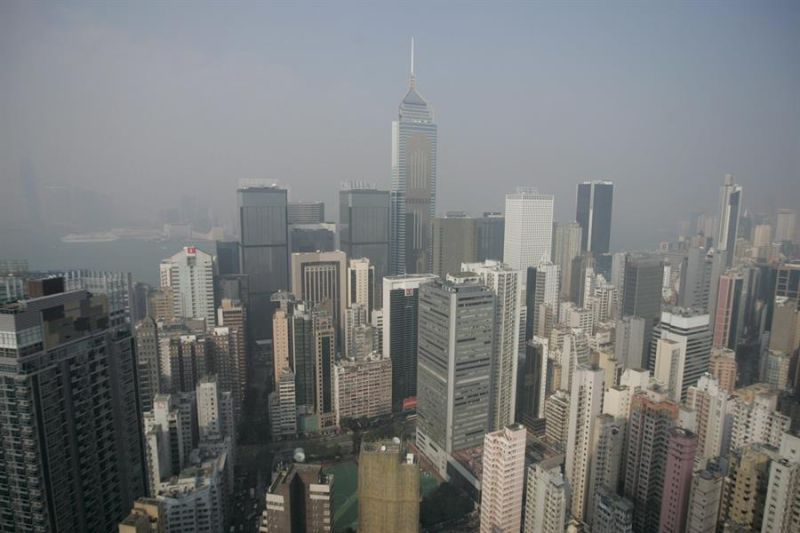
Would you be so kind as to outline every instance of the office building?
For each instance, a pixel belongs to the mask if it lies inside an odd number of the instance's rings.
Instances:
[[[639,533],[658,531],[664,484],[667,446],[669,437],[669,431],[677,422],[679,411],[678,405],[668,401],[657,401],[650,398],[643,392],[635,393],[631,401],[630,417],[626,434],[626,439],[623,482],[623,495],[634,504],[633,531]]]
[[[271,430],[273,435],[291,437],[297,435],[297,405],[295,375],[291,370],[285,369],[279,377],[276,386],[276,391],[273,391],[270,395],[272,399],[270,403],[270,422]]]
[[[419,289],[417,425],[416,446],[433,464],[442,475],[446,474],[447,457],[457,451],[480,445],[489,426],[489,407],[494,333],[493,329],[495,297],[489,289],[481,285],[474,274],[449,275],[446,281],[437,280],[421,285]]]
[[[591,252],[596,256],[605,253],[609,253],[610,241],[614,184],[609,181],[589,181],[578,184],[577,191],[576,221],[582,229],[581,250]]]
[[[333,223],[318,223],[314,224],[289,224],[289,250],[290,254],[299,253],[330,252],[337,249],[337,226]]]
[[[564,533],[566,520],[568,514],[569,490],[565,479],[562,473],[561,458],[549,459],[528,466],[524,518],[524,533]]]
[[[432,263],[430,253],[431,219],[435,216],[437,183],[437,128],[432,107],[417,91],[412,47],[411,73],[408,92],[399,105],[398,119],[392,122],[392,176],[391,199],[391,274],[396,275],[430,272]]]
[[[545,417],[545,399],[548,393],[553,386],[553,365],[549,357],[548,340],[539,337],[535,337],[526,343],[524,355],[518,360],[516,394],[515,420],[533,431]]]
[[[270,186],[242,186],[237,191],[238,200],[241,260],[241,273],[247,277],[248,337],[252,341],[271,338],[271,319],[274,309],[270,300],[273,293],[289,289],[289,266],[287,204],[287,191],[275,185]]]
[[[267,533],[304,532],[309,533],[314,532],[327,533],[333,531],[334,508],[333,503],[333,490],[334,479],[333,475],[324,473],[320,465],[294,463],[279,471],[267,489],[265,508],[261,517],[260,532]]]
[[[591,444],[598,415],[602,414],[603,390],[603,372],[598,368],[582,366],[576,369],[572,382],[565,470],[565,473],[572,491],[571,504],[571,515],[579,520],[585,520],[588,503],[593,496],[589,493],[591,466]]]
[[[28,292],[36,297],[0,306],[0,348],[9,363],[0,368],[0,379],[10,391],[0,396],[0,417],[5,438],[0,466],[0,531],[113,531],[129,511],[135,499],[145,494],[146,482],[140,418],[136,397],[136,363],[130,330],[126,325],[110,326],[108,298],[81,290],[65,292],[63,277],[30,282],[34,285]]]
[[[505,204],[504,263],[516,270],[522,270],[551,261],[553,224],[553,212],[554,196],[538,193],[537,189],[527,188],[519,188],[516,193],[507,194]]]
[[[384,356],[379,352],[374,352],[363,359],[345,359],[338,362],[334,368],[334,393],[336,420],[336,424],[341,426],[344,420],[356,420],[363,417],[372,418],[391,414],[392,410],[391,400],[392,364],[388,356]]]
[[[797,214],[795,209],[778,209],[776,213],[776,224],[775,241],[780,242],[794,242],[795,240],[797,224]]]
[[[383,353],[392,359],[392,399],[393,409],[400,410],[405,399],[417,397],[417,367],[419,295],[420,286],[438,279],[434,274],[390,276],[383,279],[383,340],[382,345]]]
[[[661,322],[653,329],[650,357],[650,369],[658,381],[668,389],[672,400],[678,402],[685,399],[689,386],[695,385],[702,375],[708,371],[711,350],[712,336],[709,327],[709,315],[693,309],[671,308],[661,313]]]
[[[319,201],[293,201],[287,203],[287,220],[289,225],[302,224],[320,224],[325,222],[325,207],[323,202]]]
[[[221,381],[222,390],[233,392],[235,412],[238,416],[244,397],[247,384],[248,370],[248,363],[247,320],[248,312],[241,302],[234,300],[222,299],[221,303],[217,310],[217,321],[221,328],[216,328],[210,331],[209,336],[217,366],[216,371]]]
[[[420,472],[413,453],[404,453],[401,444],[395,440],[363,443],[360,450],[358,464],[358,525],[360,531],[373,531],[385,533],[414,533],[419,531]]]
[[[221,276],[236,275],[240,273],[240,245],[238,241],[216,241],[216,273]]]
[[[57,273],[55,277],[63,277],[65,291],[80,290],[85,290],[92,294],[101,294],[107,297],[110,326],[115,327],[125,324],[132,325],[136,322],[132,318],[133,313],[137,306],[131,273],[100,271],[94,271],[85,269]]]
[[[719,280],[725,269],[725,253],[702,247],[691,247],[681,262],[680,271],[680,285],[678,297],[678,305],[682,307],[689,307],[707,311],[713,316],[717,299]]]
[[[482,217],[476,219],[476,235],[477,243],[476,247],[477,261],[493,260],[502,261],[504,250],[504,237],[505,219],[501,213],[493,212],[484,212]]]
[[[525,303],[527,311],[525,333],[527,341],[534,336],[548,337],[553,324],[553,316],[548,320],[548,311],[557,316],[559,308],[559,266],[546,262],[532,267],[528,267],[526,271],[526,282]]]
[[[659,531],[666,533],[681,533],[685,532],[695,454],[697,446],[697,436],[690,431],[680,428],[672,428],[669,432],[667,447],[664,486],[661,503],[661,514]]]
[[[483,442],[483,465],[481,481],[480,526],[481,533],[491,533],[497,531],[519,531],[521,527],[521,519],[523,508],[524,475],[526,440],[526,429],[520,425],[511,425],[485,435]]]
[[[741,211],[742,201],[742,187],[734,183],[732,175],[727,174],[721,188],[720,199],[720,204],[719,225],[716,242],[716,246],[717,250],[726,252],[726,266],[730,267],[736,255],[736,242],[738,234],[738,228]]]
[[[492,373],[490,407],[490,429],[497,430],[515,422],[515,407],[519,350],[520,326],[520,314],[522,302],[522,275],[499,262],[487,260],[483,263],[462,264],[462,270],[475,273],[479,278],[481,283],[490,289],[495,294],[494,337],[494,352],[492,358]]]
[[[448,213],[446,218],[432,218],[432,272],[443,278],[449,273],[456,273],[460,271],[462,263],[472,263],[477,261],[477,230],[476,219],[468,216],[464,213],[458,212],[454,213]]]
[[[735,351],[740,341],[743,333],[745,312],[745,300],[747,292],[745,285],[745,278],[740,272],[728,271],[719,278],[719,287],[713,325],[713,346],[717,348],[727,348]]]
[[[345,185],[339,193],[339,234],[341,250],[351,259],[368,258],[375,271],[377,307],[380,307],[381,290],[383,277],[389,274],[390,260],[390,195],[388,191],[378,190],[366,184],[354,182]]]
[[[779,458],[771,463],[762,528],[762,533],[767,533],[775,531],[800,531],[800,437],[785,433],[782,439],[778,454]]]
[[[347,259],[344,253],[340,251],[328,252],[297,253],[292,255],[291,262],[292,280],[291,285],[293,294],[310,305],[315,306],[325,303],[329,306],[337,333],[341,334],[344,329],[344,322],[347,299],[345,292],[347,288]]]
[[[664,266],[660,258],[653,256],[639,256],[629,256],[625,262],[624,273],[622,304],[622,316],[636,316],[646,319],[650,324],[661,317],[662,285]]]
[[[553,263],[559,267],[560,275],[560,298],[565,301],[571,300],[572,296],[572,270],[574,262],[581,255],[582,235],[582,229],[580,224],[575,222],[568,224],[563,224],[556,225],[554,236],[553,257]]]
[[[641,368],[645,365],[643,360],[645,353],[646,320],[640,317],[634,316],[626,316],[616,320],[615,337],[615,359],[626,369],[632,369]]]
[[[214,268],[213,256],[202,251],[195,247],[184,247],[182,251],[161,262],[160,267],[161,288],[171,288],[173,296],[173,316],[190,319],[204,319],[208,326],[214,326],[216,322],[214,303],[214,288],[213,284]]]
[[[347,271],[347,284],[345,306],[361,305],[366,309],[367,317],[371,316],[372,312],[376,307],[376,283],[375,268],[367,257],[360,259],[350,259]]]
[[[314,357],[313,369],[314,381],[314,409],[319,421],[319,428],[332,427],[336,422],[334,380],[336,347],[336,334],[332,314],[326,310],[318,307],[313,309],[311,313]]]
[[[793,353],[800,348],[800,300],[779,296],[775,298],[773,310],[770,334],[769,349],[789,354]]]

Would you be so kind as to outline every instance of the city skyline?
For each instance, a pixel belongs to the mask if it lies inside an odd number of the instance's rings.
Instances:
[[[748,206],[761,213],[798,204],[796,140],[800,118],[790,95],[797,94],[798,64],[783,59],[798,50],[798,39],[788,31],[800,21],[800,11],[793,4],[776,2],[756,16],[746,4],[663,7],[655,12],[636,10],[620,18],[621,4],[602,9],[588,5],[570,12],[545,4],[495,12],[469,8],[450,21],[439,7],[416,29],[377,34],[361,28],[378,14],[369,8],[351,18],[333,14],[333,23],[290,52],[283,29],[266,38],[251,25],[259,17],[236,18],[237,35],[212,23],[217,8],[202,4],[177,34],[165,34],[163,26],[179,16],[172,8],[113,11],[80,6],[68,12],[56,6],[4,3],[4,72],[9,90],[1,99],[20,128],[0,130],[5,140],[0,157],[17,197],[32,179],[40,187],[68,185],[102,194],[117,205],[118,225],[141,223],[178,200],[180,190],[195,182],[207,185],[195,193],[220,221],[235,229],[230,192],[239,179],[268,176],[292,187],[291,200],[322,200],[329,205],[328,217],[335,220],[337,183],[361,178],[390,189],[390,132],[387,124],[406,83],[409,39],[417,37],[416,68],[427,98],[435,104],[441,131],[437,192],[437,215],[457,207],[473,213],[502,209],[503,194],[523,185],[556,196],[556,219],[572,222],[575,182],[608,178],[616,183],[613,249],[637,246],[665,237],[688,214],[713,205],[722,175],[731,172],[748,191]],[[267,26],[298,20],[307,9],[274,6],[259,13]],[[62,77],[66,85],[61,95],[80,116],[58,107],[39,72],[43,70]],[[310,120],[340,123],[340,109],[349,111],[345,129],[324,145]],[[509,29],[502,37],[491,25],[477,42],[466,38],[483,18]],[[470,192],[488,176],[502,189],[491,195]],[[130,73],[120,72],[92,43],[109,54],[126,58]],[[86,128],[85,142],[63,134],[65,124]],[[203,30],[219,37],[220,48],[212,49],[200,40]],[[537,51],[531,58],[497,52],[528,47]],[[585,82],[605,72],[617,72],[599,85]],[[276,143],[270,126],[279,122],[285,136]],[[450,28],[447,42],[432,28],[438,23]],[[157,186],[161,194],[144,202],[143,192]],[[152,140],[167,137],[170,149],[156,148]],[[659,31],[643,33],[658,13]],[[64,67],[79,57],[83,68],[75,72]],[[120,145],[120,125],[125,124],[127,150]],[[150,91],[137,90],[145,78],[154,84]],[[479,98],[491,98],[493,106],[474,106]],[[619,31],[597,34],[603,23]],[[310,30],[321,22],[314,16],[306,22]],[[602,132],[585,125],[587,121],[604,125]],[[685,44],[672,39],[677,32],[685,35]],[[202,135],[192,142],[186,128]],[[739,22],[746,20],[748,30],[741,35]],[[695,194],[683,199],[681,191],[691,189]],[[691,46],[700,46],[704,54],[693,54]],[[304,157],[311,147],[320,157]],[[124,211],[129,201],[136,217]],[[410,14],[392,12],[401,21]],[[765,144],[753,135],[774,139]],[[641,51],[626,48],[626,39]],[[704,95],[716,95],[713,106]],[[769,103],[753,95],[769,95]]]

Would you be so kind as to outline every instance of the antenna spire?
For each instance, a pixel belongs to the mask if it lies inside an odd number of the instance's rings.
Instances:
[[[416,86],[415,79],[414,55],[414,36],[411,39],[411,57],[410,80],[410,86],[413,90]]]

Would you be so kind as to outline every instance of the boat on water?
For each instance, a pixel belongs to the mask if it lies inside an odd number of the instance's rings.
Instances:
[[[99,233],[77,234],[69,234],[59,239],[64,243],[89,243],[112,242],[118,240],[119,236],[109,232],[97,232]]]

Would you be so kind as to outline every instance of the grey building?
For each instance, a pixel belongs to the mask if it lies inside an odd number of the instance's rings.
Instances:
[[[383,279],[383,324],[382,347],[384,356],[388,354],[392,361],[392,401],[394,410],[400,410],[404,399],[417,396],[417,371],[419,292],[420,286],[438,278],[432,274],[388,276]]]
[[[477,227],[476,220],[462,212],[449,212],[445,218],[432,218],[432,249],[433,273],[441,277],[449,273],[460,273],[462,263],[472,263],[477,261]]]
[[[442,475],[446,474],[447,458],[456,451],[481,445],[489,426],[491,363],[493,348],[493,325],[495,298],[490,290],[479,283],[477,277],[469,272],[448,276],[447,281],[435,280],[421,286],[419,295],[417,408],[418,422],[416,439],[417,447],[434,465]]]
[[[227,275],[236,275],[240,273],[240,243],[237,241],[216,241],[216,274],[224,276]]]
[[[272,338],[271,321],[273,308],[270,301],[271,295],[276,291],[289,289],[289,263],[287,209],[287,191],[274,185],[243,187],[238,189],[241,259],[241,272],[247,276],[247,293],[246,303],[249,313],[249,337],[253,341]]]
[[[3,440],[0,461],[0,531],[62,531],[67,532],[112,531],[128,513],[135,499],[145,494],[146,486],[141,428],[136,389],[136,365],[129,325],[111,325],[107,297],[82,290],[63,292],[63,279],[55,278],[38,283],[31,299],[0,306],[0,386],[5,391],[0,397],[0,434]]]
[[[368,258],[375,269],[376,293],[378,300],[377,306],[381,307],[380,300],[382,279],[389,273],[390,204],[389,192],[372,188],[362,184],[348,184],[339,194],[339,217],[340,249],[347,254],[348,259]]]
[[[720,207],[719,222],[716,246],[718,250],[726,252],[726,266],[730,267],[736,255],[735,251],[742,201],[742,187],[734,183],[733,176],[728,173],[725,178],[720,194]]]
[[[319,223],[313,224],[290,224],[289,229],[289,233],[290,253],[304,253],[333,251],[337,249],[337,233],[335,224]]]
[[[560,296],[562,300],[569,301],[573,301],[573,293],[578,291],[573,291],[573,277],[572,270],[577,258],[581,256],[582,236],[582,231],[581,226],[577,223],[556,225],[554,233],[553,258],[554,264],[558,265],[560,269]]]
[[[431,265],[430,248],[431,220],[434,216],[436,207],[437,147],[437,128],[432,107],[417,91],[414,71],[412,46],[411,74],[408,91],[399,106],[397,119],[392,124],[392,177],[391,200],[391,274],[430,272]]]
[[[689,248],[686,258],[682,259],[680,277],[680,287],[678,299],[678,305],[682,307],[690,307],[704,310],[711,313],[713,322],[714,307],[720,278],[725,269],[725,253],[698,247]]]
[[[596,255],[609,252],[611,228],[614,184],[609,181],[589,181],[578,184],[577,195],[576,219],[582,230],[582,239],[581,250],[591,252]]]
[[[135,326],[135,339],[137,371],[137,381],[140,412],[151,411],[153,408],[153,399],[155,395],[161,393],[160,380],[159,336],[157,323],[150,317],[146,317]]]
[[[622,316],[636,315],[650,321],[657,320],[660,316],[661,310],[663,275],[664,267],[661,259],[657,257],[644,255],[636,255],[627,257],[624,270]]]
[[[476,247],[477,261],[494,260],[503,261],[504,245],[505,219],[501,213],[495,212],[484,212],[482,217],[476,219],[476,234],[477,242]]]
[[[325,222],[325,214],[324,203],[320,201],[295,201],[288,203],[287,210],[287,219],[289,224],[319,224]]]

